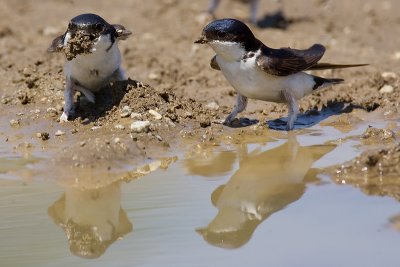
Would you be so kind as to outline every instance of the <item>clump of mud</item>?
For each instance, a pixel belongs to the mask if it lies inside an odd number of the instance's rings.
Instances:
[[[77,115],[83,118],[90,118],[91,121],[96,121],[102,123],[114,123],[132,118],[121,119],[121,110],[127,106],[135,113],[140,114],[140,119],[154,120],[154,116],[149,113],[150,110],[156,110],[162,117],[161,121],[171,121],[174,123],[182,123],[191,121],[195,121],[200,127],[206,127],[210,125],[212,120],[217,116],[217,112],[205,108],[202,104],[191,98],[177,96],[172,89],[156,89],[150,86],[134,80],[117,82],[101,90],[96,96],[96,104],[92,105],[84,106],[77,110]]]
[[[89,34],[85,32],[81,31],[77,31],[74,35],[72,35],[63,49],[67,59],[69,61],[75,58],[77,55],[82,54],[87,54],[91,53],[94,41],[98,38],[98,35],[94,34]]]
[[[367,129],[364,133],[361,138],[364,143],[385,143],[390,142],[395,140],[395,134],[392,130],[388,129],[380,129],[369,126]]]
[[[369,195],[390,196],[400,201],[400,143],[388,147],[364,152],[360,156],[353,160],[340,166],[332,168],[329,172],[335,172],[334,180],[339,184],[350,184],[361,189],[365,193]]]

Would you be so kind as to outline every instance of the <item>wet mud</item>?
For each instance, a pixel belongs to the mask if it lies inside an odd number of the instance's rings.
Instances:
[[[153,1],[138,4],[133,17],[129,8],[121,10],[118,6],[128,5],[122,1],[111,4],[101,0],[94,10],[107,19],[128,26],[133,25],[134,36],[119,44],[123,59],[123,67],[131,79],[115,83],[101,90],[96,96],[96,104],[91,104],[82,95],[76,94],[76,115],[73,121],[63,124],[57,123],[63,108],[65,80],[62,69],[66,57],[55,54],[48,55],[45,50],[54,38],[64,31],[69,19],[88,10],[89,2],[83,2],[79,5],[65,1],[54,3],[46,0],[46,17],[43,9],[29,1],[17,2],[3,1],[0,14],[5,26],[0,28],[0,73],[3,78],[0,82],[1,92],[0,114],[3,118],[2,123],[4,146],[14,152],[51,160],[54,169],[75,169],[107,173],[122,172],[127,165],[138,166],[150,159],[174,156],[199,144],[218,145],[240,143],[246,140],[276,135],[275,130],[282,130],[287,116],[287,106],[280,104],[250,100],[248,109],[237,117],[241,120],[251,122],[248,127],[236,129],[219,124],[233,110],[236,94],[220,72],[209,68],[209,62],[214,54],[210,48],[193,44],[207,21],[199,19],[208,1],[195,2]],[[370,63],[369,67],[312,72],[323,77],[344,78],[346,83],[318,91],[300,101],[300,114],[295,131],[304,131],[314,125],[329,126],[347,132],[368,121],[369,114],[378,114],[376,120],[393,121],[399,118],[399,88],[398,41],[377,43],[376,40],[388,40],[399,30],[395,12],[397,3],[392,3],[393,8],[386,10],[379,1],[367,5],[362,1],[338,3],[339,9],[333,3],[301,1],[284,5],[283,19],[291,23],[280,29],[251,27],[260,40],[273,47],[290,46],[294,48],[305,48],[316,42],[324,44],[328,49],[322,61],[337,63]],[[77,34],[67,45],[67,56],[71,58],[90,50],[89,41],[96,37]],[[364,145],[391,144],[399,130],[391,129],[383,133],[366,132],[361,139]],[[217,16],[233,16],[246,21],[248,14],[247,7],[233,1],[233,9],[226,8],[227,3],[222,3]],[[259,9],[267,11],[259,15],[279,13],[283,7],[273,3],[262,3]],[[343,10],[351,10],[362,5],[366,11],[351,16]],[[148,22],[149,17],[155,23],[166,27],[152,27]],[[304,38],[303,32],[314,32],[312,38]],[[18,10],[13,17],[10,10]],[[182,30],[165,31],[166,28]],[[374,14],[367,10],[376,10]]]
[[[63,51],[65,54],[67,60],[69,61],[73,59],[78,55],[83,54],[88,54],[92,53],[93,44],[99,36],[95,34],[90,34],[80,31],[76,31],[71,37],[63,49]]]

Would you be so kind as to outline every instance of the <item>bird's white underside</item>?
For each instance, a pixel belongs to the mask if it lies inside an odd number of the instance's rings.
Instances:
[[[312,76],[303,72],[298,73],[286,76],[277,76],[268,74],[257,65],[256,60],[261,51],[257,51],[255,56],[243,60],[243,57],[246,53],[245,49],[238,43],[222,41],[212,41],[209,44],[217,54],[216,59],[219,66],[222,72],[228,81],[237,92],[249,98],[275,102],[283,102],[281,91],[286,90],[290,90],[297,99],[299,99],[312,92],[315,84]]]
[[[116,41],[111,45],[110,35],[103,35],[98,38],[92,49],[92,53],[78,55],[73,59],[65,63],[64,70],[65,75],[71,77],[88,90],[96,92],[109,83],[115,71],[119,69],[121,62],[121,55]],[[65,45],[68,41],[71,35],[67,34],[64,41]]]

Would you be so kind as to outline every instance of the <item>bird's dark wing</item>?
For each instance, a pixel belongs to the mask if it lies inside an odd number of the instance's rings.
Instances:
[[[52,53],[56,52],[60,52],[63,48],[63,46],[64,34],[57,37],[53,40],[51,45],[50,46],[47,50],[47,52]]]
[[[257,65],[264,71],[270,74],[280,76],[285,76],[309,69],[311,67],[316,64],[323,56],[325,51],[325,47],[319,44],[316,44],[305,50],[300,50],[288,48],[274,49],[267,47],[263,45],[261,48],[261,53],[257,56],[256,61]]]
[[[216,60],[216,56],[215,56],[211,59],[210,64],[211,68],[215,69],[216,70],[221,70]]]
[[[115,28],[117,34],[117,38],[120,40],[124,40],[128,38],[132,33],[132,32],[128,30],[123,26],[119,24],[115,24],[111,25]]]

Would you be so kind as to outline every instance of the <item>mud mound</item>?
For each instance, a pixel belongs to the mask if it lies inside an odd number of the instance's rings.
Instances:
[[[400,201],[400,143],[389,147],[365,152],[355,159],[341,166],[331,169],[331,173],[335,172],[335,182],[339,184],[350,184],[361,189],[365,193],[369,195],[390,196]]]
[[[318,91],[309,97],[302,101],[301,106],[302,110],[313,109],[320,109],[336,102],[350,103],[355,107],[361,108],[367,111],[373,111],[379,107],[386,108],[398,107],[398,99],[400,99],[399,78],[397,74],[385,72],[375,72],[372,74],[367,70],[363,70],[359,73],[364,75],[352,83],[345,82],[345,84],[331,87]],[[331,76],[334,74],[328,74],[324,76]]]
[[[134,119],[149,120],[163,120],[167,122],[178,123],[192,122],[197,125],[203,127],[209,126],[211,122],[217,114],[213,111],[208,109],[193,99],[178,96],[170,89],[156,89],[150,86],[134,80],[117,82],[103,89],[96,97],[96,104],[85,103],[78,111],[77,115],[83,119],[89,118],[93,121],[103,123],[114,123],[129,117]]]

